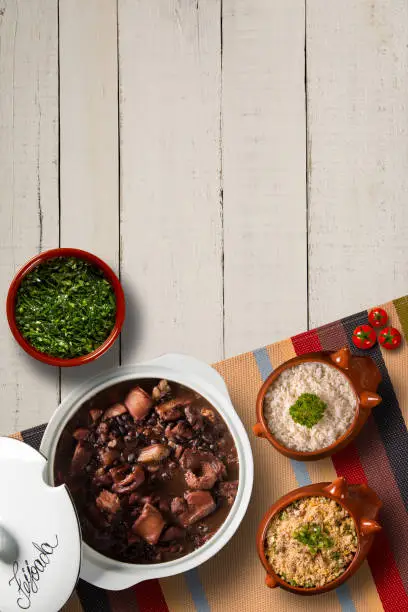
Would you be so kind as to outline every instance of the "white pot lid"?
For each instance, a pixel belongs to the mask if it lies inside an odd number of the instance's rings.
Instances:
[[[0,591],[1,595],[0,608],[1,612],[20,612],[25,609],[34,612],[54,612],[62,607],[69,598],[75,587],[79,574],[81,555],[81,536],[77,515],[66,486],[52,487],[45,484],[43,477],[46,461],[42,455],[24,443],[10,438],[0,437],[0,471],[2,478],[0,497]]]

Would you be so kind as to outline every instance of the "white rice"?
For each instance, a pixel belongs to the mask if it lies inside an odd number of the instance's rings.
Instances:
[[[264,414],[270,430],[276,439],[288,448],[303,451],[315,451],[331,445],[348,429],[352,422],[356,413],[357,401],[352,386],[346,377],[336,368],[326,364],[317,362],[306,362],[287,369],[277,378],[266,393],[264,403]],[[328,405],[321,420],[310,429],[295,422],[289,413],[289,409],[303,393],[312,393],[316,395]]]

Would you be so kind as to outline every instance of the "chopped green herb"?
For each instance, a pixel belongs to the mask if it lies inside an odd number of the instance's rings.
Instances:
[[[17,325],[24,338],[36,349],[51,356],[68,359],[88,354],[100,346],[110,334],[115,323],[116,311],[116,300],[113,288],[100,269],[83,260],[71,257],[58,257],[41,263],[24,277],[17,292],[15,311]]]
[[[335,551],[331,553],[331,558],[334,560],[339,560],[341,557],[341,553],[339,551]]]
[[[286,575],[287,574],[282,573],[281,572],[280,577],[284,580],[289,584],[290,584],[294,586],[298,586],[300,585],[296,582],[298,581],[288,579]]]
[[[322,417],[327,406],[327,404],[320,399],[317,395],[310,393],[302,393],[293,405],[289,408],[289,412],[293,420],[299,424],[311,428],[318,423],[318,422]]]
[[[307,523],[296,530],[293,535],[294,539],[307,546],[312,554],[316,555],[320,550],[329,548],[333,546],[333,541],[329,536],[327,530],[323,528],[318,523]]]

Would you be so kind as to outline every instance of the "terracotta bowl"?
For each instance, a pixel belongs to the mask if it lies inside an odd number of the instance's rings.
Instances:
[[[81,365],[94,360],[99,357],[111,347],[119,335],[124,322],[125,314],[125,299],[123,290],[120,282],[113,270],[102,260],[91,253],[76,248],[57,248],[40,253],[31,259],[18,271],[11,284],[8,292],[6,305],[8,322],[13,336],[22,348],[33,358],[53,366],[68,367]],[[15,320],[15,303],[18,289],[23,278],[37,266],[45,261],[57,257],[72,257],[85,260],[101,270],[114,289],[116,300],[116,317],[114,326],[110,334],[102,344],[89,354],[70,359],[64,359],[48,355],[37,350],[22,336]]]
[[[302,595],[312,595],[324,593],[338,587],[351,577],[361,565],[368,553],[372,545],[375,533],[382,529],[376,520],[378,516],[382,503],[374,491],[365,484],[357,485],[348,485],[342,476],[331,483],[323,482],[299,488],[280,498],[266,513],[259,526],[256,539],[259,557],[267,573],[265,581],[267,586],[271,588],[280,587],[291,592]],[[334,500],[346,509],[354,521],[358,538],[358,544],[356,553],[351,563],[339,577],[321,587],[305,588],[290,585],[274,572],[266,557],[264,544],[268,527],[273,517],[287,506],[299,499],[311,496],[322,496]]]
[[[315,352],[291,359],[279,366],[265,381],[258,394],[256,405],[257,422],[253,427],[253,431],[256,436],[265,438],[282,454],[293,459],[301,461],[315,460],[327,457],[347,446],[358,434],[367,420],[372,408],[376,406],[381,402],[381,398],[376,392],[382,378],[380,372],[372,359],[367,356],[358,357],[351,355],[349,348],[345,347],[335,352]],[[277,379],[284,370],[306,362],[318,362],[326,364],[340,371],[349,381],[354,391],[358,403],[354,420],[344,434],[331,445],[315,451],[298,451],[285,446],[275,438],[269,429],[264,416],[263,408],[265,396],[272,383]]]

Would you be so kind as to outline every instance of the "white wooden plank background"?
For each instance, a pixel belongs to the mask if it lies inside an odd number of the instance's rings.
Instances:
[[[106,259],[123,276],[129,309],[120,356],[118,346],[94,366],[62,374],[61,388],[57,371],[33,362],[14,345],[4,315],[0,321],[0,434],[46,421],[57,405],[59,394],[100,368],[150,357],[169,350],[183,350],[210,361],[267,343],[361,308],[407,293],[408,210],[404,197],[408,151],[407,121],[408,2],[344,0],[340,5],[317,0],[159,0],[87,0],[0,0],[0,288],[3,304],[12,275],[33,253],[59,244],[83,247]]]
[[[310,321],[312,326],[351,313],[371,304],[383,302],[408,293],[408,206],[407,199],[408,173],[408,3],[404,0],[396,0],[391,3],[384,0],[361,1],[353,0],[329,4],[323,0],[313,0],[307,3],[307,51],[310,199],[309,203],[310,287]]]
[[[117,36],[116,3],[109,0],[59,0],[60,93],[60,198],[61,206],[60,235],[62,247],[72,246],[90,251],[101,257],[118,273],[119,267],[119,186]],[[103,368],[113,367],[119,364],[119,343],[97,362],[77,368],[61,369],[62,397],[76,385],[99,372]]]
[[[220,202],[220,1],[194,3],[189,0],[176,0],[156,3],[149,0],[119,0],[119,35],[121,166],[121,272],[130,301],[130,310],[122,342],[124,363],[172,351],[192,353],[207,360],[221,359],[223,355],[222,249],[222,220]]]
[[[58,401],[58,372],[32,360],[21,351],[10,334],[5,314],[5,301],[9,284],[16,270],[40,250],[58,246],[58,36],[57,7],[54,0],[33,0],[23,3],[0,0],[0,283],[2,310],[0,321],[0,433],[9,433],[17,429],[36,425],[52,412]]]
[[[306,191],[304,51],[304,0],[293,0],[289,3],[265,0],[223,0],[223,165],[225,276],[225,348],[228,356],[252,349],[293,334],[307,327]]]

